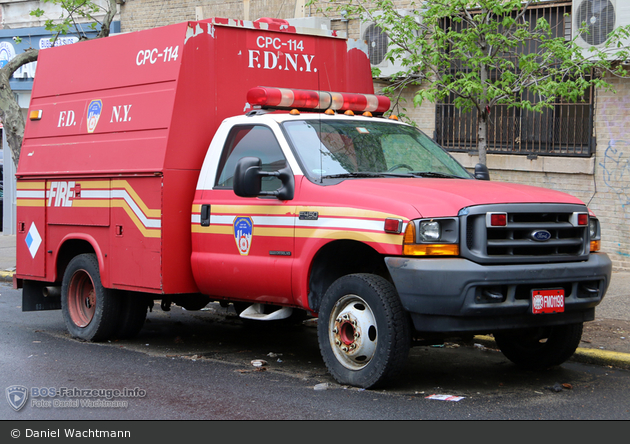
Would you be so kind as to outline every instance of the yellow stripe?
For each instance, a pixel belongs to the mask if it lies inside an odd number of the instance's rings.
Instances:
[[[323,229],[301,229],[299,228],[295,230],[295,237],[299,238],[344,240],[348,239],[366,242],[374,242],[383,244],[402,245],[402,236],[383,233],[366,232]],[[278,228],[254,227],[253,235],[269,237],[293,237],[293,228]],[[207,227],[202,227],[197,224],[192,224],[191,229],[192,233],[233,235],[233,226],[218,225]]]
[[[137,227],[142,233],[146,237],[161,237],[161,229],[155,228],[148,228],[144,226],[142,222],[129,206],[124,200],[112,200],[112,207],[123,208],[127,214]]]
[[[18,181],[16,186],[18,190],[43,190],[45,185],[45,182],[30,182]]]
[[[269,205],[212,205],[212,213],[216,215],[219,214],[232,214],[255,215],[267,214],[284,215],[288,214],[292,216],[295,214],[291,211],[295,208],[293,206]]]
[[[140,208],[147,217],[160,218],[161,216],[161,209],[149,209],[147,206],[136,192],[129,184],[126,180],[112,180],[112,188],[123,188],[127,191],[130,196],[134,201]]]
[[[405,218],[397,215],[375,211],[349,207],[302,206],[294,207],[290,206],[260,205],[212,205],[212,214],[230,214],[257,215],[264,214],[287,215],[295,216],[301,211],[311,211],[318,212],[320,217],[340,217],[374,219],[397,218],[408,220]],[[199,213],[201,206],[195,203],[192,207],[192,213]]]
[[[86,199],[80,198],[82,199],[74,199],[72,207],[93,208],[109,208],[110,204],[109,199]]]
[[[41,198],[43,199],[17,199],[17,206],[26,207],[42,207],[46,206],[46,199]]]
[[[66,182],[70,181],[70,182],[74,181],[74,183],[79,182],[82,190],[89,189],[109,189],[111,183],[107,180],[95,180],[97,181],[89,180],[76,179],[72,180],[63,180]],[[60,181],[51,180],[46,183],[46,190],[50,190],[52,182],[58,182]]]
[[[278,237],[293,237],[294,228],[282,228],[260,227],[253,226],[253,236]],[[202,227],[197,224],[191,224],[191,230],[193,233],[233,235],[233,227],[224,225],[215,225],[207,227]]]
[[[349,207],[335,207],[313,206],[299,206],[296,212],[303,211],[315,211],[319,213],[319,217],[333,216],[338,217],[350,217],[374,219],[396,218],[407,219],[397,215],[364,209]]]
[[[295,236],[301,238],[317,238],[341,240],[347,239],[368,242],[374,242],[383,244],[402,245],[403,236],[399,235],[395,235],[383,233],[367,232],[343,230],[317,229],[297,228]]]

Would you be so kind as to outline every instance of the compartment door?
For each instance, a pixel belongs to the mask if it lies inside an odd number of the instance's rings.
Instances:
[[[46,245],[46,182],[42,180],[18,180],[16,197],[17,205],[16,265],[16,273],[20,276],[45,277]]]

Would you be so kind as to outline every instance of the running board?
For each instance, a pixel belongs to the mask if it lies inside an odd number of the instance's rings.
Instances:
[[[285,319],[291,316],[293,309],[290,307],[284,307],[275,311],[271,313],[265,314],[264,309],[265,305],[256,303],[251,305],[246,309],[240,313],[239,317],[246,319],[266,321],[278,320]]]

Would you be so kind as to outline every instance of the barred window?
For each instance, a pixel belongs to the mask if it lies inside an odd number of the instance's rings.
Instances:
[[[592,137],[593,127],[593,87],[586,91],[582,99],[573,103],[559,101],[541,112],[512,108],[507,105],[495,105],[489,111],[487,153],[590,157],[595,150],[595,145]],[[436,127],[435,140],[449,151],[472,151],[476,149],[478,124],[476,111],[463,111],[456,108],[454,104],[455,95],[451,96],[436,104]],[[544,17],[557,35],[571,39],[571,17],[566,15],[571,13],[571,3],[563,2],[532,7],[525,13],[525,18],[533,27],[539,17]],[[532,41],[523,45],[523,49],[527,54],[539,50]],[[523,100],[534,100],[524,92],[519,99]],[[457,26],[453,22],[444,26]],[[498,74],[491,72],[490,76]],[[453,70],[459,69],[456,65]]]

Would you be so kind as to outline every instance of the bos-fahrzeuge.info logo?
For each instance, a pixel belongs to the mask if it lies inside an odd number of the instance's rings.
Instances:
[[[8,402],[11,407],[16,411],[22,410],[28,399],[28,390],[25,386],[13,385],[5,389]]]
[[[20,411],[26,404],[30,397],[30,407],[39,408],[77,408],[81,407],[94,408],[128,408],[128,400],[119,398],[143,398],[147,395],[146,390],[138,388],[106,389],[87,389],[59,387],[35,387],[29,388],[18,385],[13,385],[5,389],[7,401],[15,411]]]

